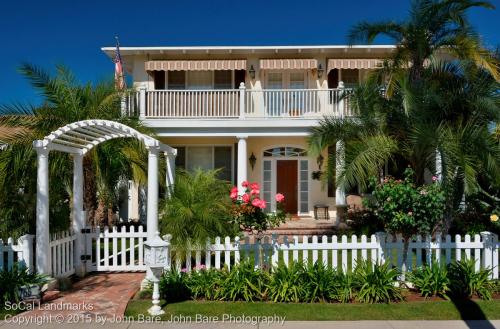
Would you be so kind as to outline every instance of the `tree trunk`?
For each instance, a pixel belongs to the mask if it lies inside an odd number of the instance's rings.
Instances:
[[[98,202],[98,206],[96,211],[95,212],[95,219],[96,225],[103,226],[107,226],[107,217],[106,204],[101,198]]]

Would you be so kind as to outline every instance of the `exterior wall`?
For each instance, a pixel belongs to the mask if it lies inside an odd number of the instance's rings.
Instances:
[[[248,164],[247,177],[248,181],[255,181],[262,185],[262,175],[263,151],[270,148],[278,146],[290,146],[299,147],[307,150],[308,148],[306,137],[249,137],[247,140],[247,152],[248,158],[253,153],[257,159],[254,169]],[[309,185],[309,214],[313,216],[313,206],[316,204],[324,204],[329,205],[330,215],[333,216],[335,211],[335,197],[328,198],[327,185],[321,181],[313,180],[311,176],[313,171],[319,170],[315,157],[309,156],[309,171],[308,175]],[[236,137],[172,137],[168,138],[161,138],[162,142],[172,146],[197,145],[233,145],[238,142]],[[325,160],[321,169],[326,170],[328,156],[325,150],[323,156]]]

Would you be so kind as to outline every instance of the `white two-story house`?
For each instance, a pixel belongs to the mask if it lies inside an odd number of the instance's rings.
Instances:
[[[312,215],[315,204],[327,205],[333,217],[337,205],[345,204],[344,194],[333,186],[317,179],[317,172],[326,168],[327,151],[320,157],[308,155],[307,135],[323,116],[354,116],[347,100],[340,97],[346,88],[350,88],[366,78],[368,72],[377,68],[390,53],[394,46],[269,46],[239,47],[120,47],[126,71],[133,77],[133,86],[137,91],[125,102],[125,110],[131,115],[137,115],[148,126],[152,128],[163,142],[177,148],[176,165],[191,170],[195,168],[222,168],[220,176],[236,185],[245,180],[260,182],[262,197],[269,202],[269,210],[275,209],[274,195],[279,192],[286,196],[285,208],[288,213],[303,216]],[[114,57],[115,47],[104,47],[103,51],[110,57]]]

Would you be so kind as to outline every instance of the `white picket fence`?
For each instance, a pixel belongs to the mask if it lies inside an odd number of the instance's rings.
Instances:
[[[254,262],[255,266],[260,266],[259,249],[262,250],[263,267],[270,267],[283,263],[288,266],[293,262],[313,263],[318,262],[335,269],[339,268],[346,272],[352,270],[360,260],[376,263],[390,262],[402,271],[403,281],[405,272],[419,266],[426,264],[432,265],[432,260],[442,263],[447,264],[455,260],[474,259],[476,263],[476,270],[483,268],[492,268],[492,273],[491,277],[497,279],[499,272],[498,267],[500,246],[497,235],[485,232],[480,235],[462,237],[458,234],[454,240],[448,234],[444,239],[438,234],[434,239],[430,236],[424,237],[419,236],[409,244],[407,259],[408,269],[403,264],[403,256],[404,244],[402,238],[394,237],[381,233],[368,237],[364,235],[360,237],[354,235],[349,238],[345,235],[339,238],[335,236],[304,236],[300,238],[296,235],[290,239],[286,236],[280,237],[274,235],[272,238],[266,237],[260,242],[256,241],[251,242],[248,237],[242,241],[237,237],[233,239],[226,237],[223,243],[221,238],[216,238],[214,243],[207,241],[207,245],[203,248],[194,248],[181,257],[175,257],[175,250],[171,251],[175,266],[180,270],[188,271],[204,268],[214,268],[219,269],[225,266],[229,268],[243,260],[249,260]],[[169,240],[168,235],[163,238]]]
[[[29,269],[33,269],[33,257],[34,253],[33,247],[34,235],[24,235],[18,239],[15,243],[13,238],[8,238],[6,243],[0,238],[0,270],[6,269],[11,270],[15,262],[16,262]]]
[[[121,229],[114,227],[110,228],[106,227],[102,228],[98,227],[90,230],[90,233],[86,233],[86,247],[87,253],[91,258],[87,263],[87,271],[145,271],[146,267],[144,260],[144,243],[147,237],[147,232],[143,230],[143,226],[139,226],[137,230],[133,225],[128,228],[122,225]]]
[[[51,267],[52,271],[51,276],[58,278],[63,277],[67,277],[75,273],[74,260],[74,252],[76,236],[71,230],[62,232],[51,234],[49,246],[50,246],[51,258]]]

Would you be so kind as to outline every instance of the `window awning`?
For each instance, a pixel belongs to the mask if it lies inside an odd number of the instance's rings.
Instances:
[[[246,59],[241,59],[239,60],[158,60],[148,61],[145,63],[145,67],[146,71],[201,71],[224,70],[246,70]]]
[[[281,70],[312,69],[317,69],[318,64],[316,59],[261,59],[259,65],[262,70]]]
[[[382,64],[384,60],[378,59],[329,59],[327,66],[329,71],[333,69],[372,69],[379,68]]]

